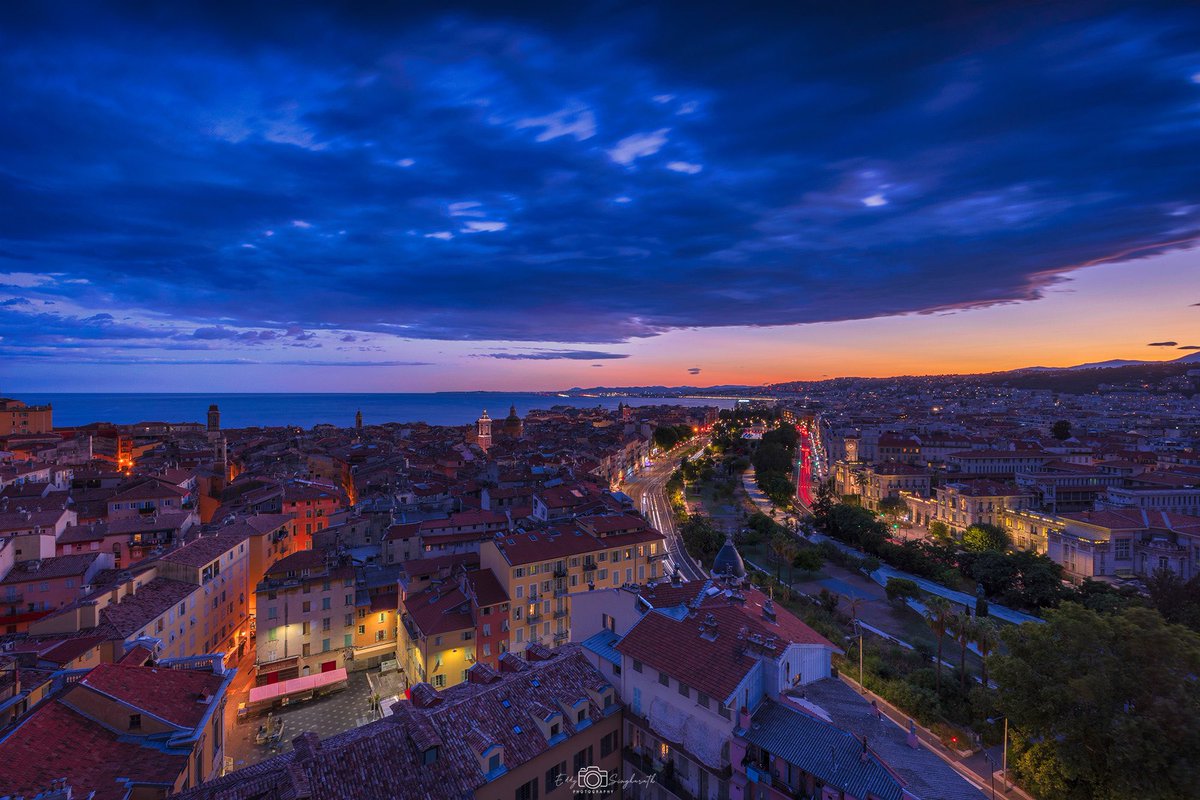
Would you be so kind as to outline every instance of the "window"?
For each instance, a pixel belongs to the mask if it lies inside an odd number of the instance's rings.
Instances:
[[[354,600],[354,596],[351,594],[345,594],[345,600],[344,604],[350,606],[348,605],[353,605]]]
[[[490,656],[491,654],[490,643],[484,643],[482,647],[482,654],[485,656]]]
[[[545,774],[545,788],[547,793],[551,792],[556,788],[564,783],[566,778],[566,762],[564,760],[558,764],[551,767]]]
[[[574,770],[577,774],[586,766],[591,765],[593,760],[593,748],[590,746],[575,754],[574,759]]]
[[[310,631],[310,623],[306,621],[301,623],[302,631],[302,635],[309,635]]]
[[[330,645],[331,641],[328,637],[322,640],[322,651],[326,652],[332,649]]]
[[[358,633],[361,635],[365,635],[365,627],[364,625],[360,625],[359,627],[358,625]]]
[[[443,688],[445,685],[445,675],[439,674],[434,676],[433,677],[433,685],[437,688]]]
[[[670,686],[670,681],[669,677],[665,672],[659,671],[658,678],[660,684],[664,686]]]
[[[515,792],[515,800],[535,800],[539,797],[538,792],[538,780],[536,777],[517,788]]]
[[[709,708],[709,697],[705,693],[701,692],[697,692],[696,702],[700,705],[705,708]]]
[[[344,642],[343,647],[351,647],[353,644],[353,638],[352,634],[344,634],[343,640]]]
[[[302,612],[307,613],[311,611],[311,601],[303,601],[302,606]]]
[[[141,730],[141,714],[129,714],[129,730]]]
[[[329,610],[331,607],[331,598],[326,597],[322,599],[322,610]]]
[[[493,755],[489,758],[488,765],[488,772],[491,773],[499,769],[501,765],[501,758],[499,753]]]
[[[483,626],[482,635],[486,637],[491,636],[491,627],[490,623],[485,623]]]
[[[1131,541],[1128,539],[1115,539],[1115,547],[1114,558],[1122,560],[1128,560],[1131,556]]]
[[[617,740],[618,732],[614,730],[602,738],[600,744],[602,758],[609,755],[617,749]]]
[[[472,640],[474,635],[473,631],[469,630],[463,631],[462,638],[464,640]]]
[[[640,673],[643,671],[643,664],[638,660],[634,659],[632,663],[632,667],[635,672]]]
[[[311,648],[309,643],[302,643],[302,657],[309,657],[311,654]]]
[[[331,618],[325,617],[322,621],[322,631],[329,631],[331,628]]]
[[[434,746],[427,749],[423,752],[423,763],[427,765],[435,763],[438,757],[438,746]]]
[[[354,623],[354,617],[352,613],[349,613],[344,616],[344,627],[351,627]]]
[[[678,690],[679,694],[685,697],[690,697],[690,690],[687,684],[681,682],[678,683]]]

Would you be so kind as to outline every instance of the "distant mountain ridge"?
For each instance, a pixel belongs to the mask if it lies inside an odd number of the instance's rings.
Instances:
[[[1012,371],[1018,372],[1029,371],[1078,370],[1093,369],[1103,369],[1132,366],[1180,364],[1200,364],[1200,351],[1194,351],[1178,358],[1165,361],[1149,360],[1116,359],[1099,362],[1093,362],[1067,367],[1050,367],[1040,366],[1024,368]]]

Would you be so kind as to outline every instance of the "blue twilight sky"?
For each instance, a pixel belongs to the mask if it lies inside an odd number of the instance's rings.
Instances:
[[[1200,262],[1188,248],[1200,231],[1200,5],[1180,3],[677,3],[279,4],[42,3],[0,11],[0,390],[405,390],[746,382],[854,374],[996,368],[1132,355],[1166,359],[1200,335]],[[1115,314],[1147,285],[1159,287],[1128,323],[1072,336],[1102,309]],[[1019,327],[997,310],[1013,303],[1033,312]]]

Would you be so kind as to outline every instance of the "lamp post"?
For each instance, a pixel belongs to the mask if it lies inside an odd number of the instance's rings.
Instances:
[[[860,688],[865,692],[865,684],[863,680],[864,675],[863,668],[863,635],[861,622],[855,617],[854,624],[855,629],[858,634],[858,644],[860,673],[859,678]]]
[[[1007,793],[1011,789],[1007,769],[1008,728],[1008,719],[1006,715],[1003,719],[1004,726],[1003,737],[1002,762],[1002,772],[1004,776],[1004,791]],[[988,724],[995,724],[1000,718],[987,718]]]

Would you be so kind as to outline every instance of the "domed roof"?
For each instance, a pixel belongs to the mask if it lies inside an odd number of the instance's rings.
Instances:
[[[719,577],[728,576],[743,578],[747,575],[743,560],[736,548],[731,534],[727,534],[725,542],[714,559],[712,570],[712,574]]]

